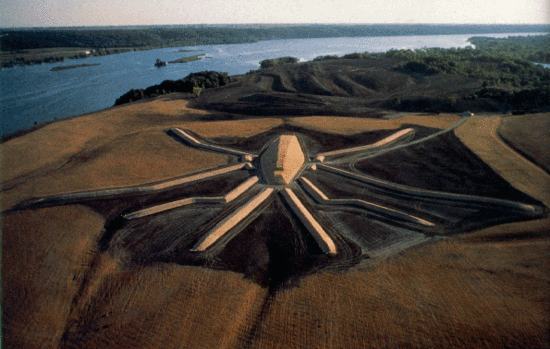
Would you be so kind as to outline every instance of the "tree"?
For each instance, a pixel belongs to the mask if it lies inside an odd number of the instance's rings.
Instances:
[[[277,65],[286,64],[293,64],[297,63],[300,59],[293,57],[280,57],[282,58],[270,59],[264,60],[260,62],[260,65],[262,69],[273,67]]]
[[[155,63],[155,66],[159,68],[167,65],[167,63],[159,59],[157,59]]]

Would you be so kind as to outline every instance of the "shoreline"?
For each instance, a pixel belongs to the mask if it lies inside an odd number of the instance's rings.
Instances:
[[[490,25],[408,24],[367,24],[347,26],[327,24],[305,25],[278,25],[259,28],[245,25],[235,28],[227,26],[215,26],[204,28],[193,26],[180,26],[165,29],[161,26],[127,28],[119,27],[104,29],[89,27],[75,29],[67,28],[36,28],[14,29],[6,28],[0,29],[0,35],[13,36],[12,40],[2,40],[2,46],[5,50],[0,52],[1,67],[9,67],[57,62],[69,59],[80,59],[88,57],[175,47],[252,43],[271,40],[362,37],[415,36],[440,35],[481,35],[522,33],[529,34],[550,32],[550,25]],[[21,42],[31,38],[36,33],[41,34],[27,46]],[[156,30],[160,30],[165,37],[150,36]],[[35,47],[46,41],[50,47]],[[86,46],[66,44],[86,42]],[[186,36],[192,34],[189,39],[181,39],[182,35]],[[9,45],[14,41],[19,42],[14,46]],[[119,31],[125,31],[121,39]],[[63,39],[59,39],[59,33],[63,33]],[[174,37],[173,31],[179,32]]]
[[[93,64],[82,64],[78,65],[62,66],[58,66],[51,69],[51,71],[60,71],[73,69],[87,67],[93,66],[97,66],[101,65],[100,63],[97,63]]]

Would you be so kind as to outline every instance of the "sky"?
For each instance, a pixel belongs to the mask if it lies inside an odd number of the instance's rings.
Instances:
[[[144,25],[279,23],[436,23],[459,24],[550,24],[550,1],[546,0],[362,0],[179,0],[0,0],[0,27],[56,27],[79,26]]]

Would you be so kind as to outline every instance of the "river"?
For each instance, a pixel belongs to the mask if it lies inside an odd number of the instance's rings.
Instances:
[[[506,33],[504,34],[370,37],[275,40],[241,44],[196,46],[160,49],[86,58],[56,63],[14,67],[0,69],[1,96],[0,101],[2,110],[1,133],[3,135],[43,122],[95,111],[113,106],[116,99],[133,88],[145,88],[169,79],[176,80],[184,77],[193,72],[208,70],[227,72],[231,75],[240,75],[259,68],[259,62],[266,59],[288,56],[296,57],[306,62],[318,56],[331,55],[341,55],[357,52],[383,52],[393,49],[416,49],[434,47],[446,48],[471,46],[467,39],[474,36],[506,37],[512,36],[543,35],[547,33]],[[202,60],[186,63],[170,64],[162,68],[157,68],[153,65],[156,60],[170,61],[203,53]],[[52,67],[75,65],[78,64],[101,64],[99,65],[51,72]],[[192,52],[179,52],[186,49]]]

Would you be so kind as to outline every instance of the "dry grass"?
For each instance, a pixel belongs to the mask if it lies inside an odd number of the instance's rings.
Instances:
[[[33,211],[24,211],[2,217],[3,239],[2,273],[3,291],[3,315],[4,345],[11,348],[37,348],[56,347],[62,336],[73,299],[77,294],[95,252],[97,239],[102,231],[104,219],[84,206],[46,208]]]
[[[514,187],[540,201],[550,208],[550,175],[505,144],[497,133],[502,119],[495,117],[475,117],[456,129],[455,133],[461,140],[466,145],[487,164]],[[540,220],[512,223],[486,228],[469,234],[463,239],[480,240],[503,239],[530,234],[547,236],[550,229],[550,217]],[[530,143],[526,138],[540,139],[540,133],[546,132],[544,128],[530,127],[530,123],[514,124],[519,129],[515,131],[517,142]],[[518,134],[524,137],[517,136]]]
[[[359,133],[380,130],[387,130],[396,129],[405,124],[410,124],[435,128],[442,129],[448,128],[460,120],[460,117],[453,115],[439,115],[435,116],[415,115],[408,115],[395,119],[384,120],[380,119],[357,118],[351,117],[327,117],[325,116],[292,118],[288,120],[288,124],[317,131],[346,135],[351,135]]]
[[[133,104],[120,108],[116,108],[52,124],[29,134],[11,140],[0,145],[0,152],[3,156],[2,165],[2,183],[4,190],[2,197],[2,208],[7,209],[26,199],[64,193],[143,184],[189,174],[202,169],[214,168],[228,163],[227,155],[203,151],[188,147],[167,136],[165,131],[172,127],[187,128],[205,137],[217,137],[241,135],[248,136],[263,132],[281,124],[281,119],[198,122],[186,120],[189,116],[207,114],[205,112],[186,109],[186,100],[155,100],[150,102]]]
[[[454,240],[410,250],[401,255],[357,268],[344,274],[320,273],[303,280],[300,287],[285,291],[276,295],[251,347],[256,348],[429,348],[502,348],[506,347],[525,348],[543,348],[550,344],[548,333],[549,324],[548,290],[550,283],[549,240],[541,240],[495,243],[466,243]]]
[[[265,293],[264,289],[250,281],[244,280],[238,274],[195,267],[172,265],[161,265],[146,267],[135,266],[122,268],[104,278],[103,282],[91,298],[81,304],[80,317],[70,324],[66,339],[61,348],[151,348],[163,347],[170,348],[234,348],[245,325],[257,312]]]
[[[256,119],[252,119],[232,121],[222,121],[187,123],[184,127],[206,138],[231,137],[231,136],[250,137],[267,131],[283,124],[283,120],[278,118],[260,118]]]
[[[63,206],[11,213],[3,218],[4,343],[7,347],[98,348],[171,347],[184,348],[396,348],[408,347],[459,348],[548,347],[550,322],[550,260],[549,219],[496,226],[437,243],[407,250],[394,257],[365,262],[346,272],[320,272],[301,280],[300,285],[268,296],[266,289],[236,273],[170,263],[146,265],[127,260],[126,256],[97,252],[96,247],[105,219],[83,206]],[[37,131],[2,144],[3,164],[3,210],[26,198],[75,191],[145,183],[185,174],[227,163],[227,156],[186,147],[163,132],[170,127],[187,128],[204,137],[252,136],[282,124],[280,119],[196,122],[191,116],[208,113],[185,108],[185,100],[156,100],[112,109],[52,124]],[[517,188],[550,205],[549,176],[508,147],[496,134],[500,119],[475,117],[456,130],[457,136],[497,172]],[[456,116],[426,116],[412,115],[400,119],[386,120],[326,117],[291,118],[290,124],[326,132],[350,134],[381,129],[395,129],[406,123],[445,129],[459,120]]]
[[[133,134],[125,135],[96,147],[85,148],[77,154],[73,154],[64,164],[41,171],[36,171],[25,177],[23,181],[14,184],[12,188],[3,192],[2,203],[4,209],[11,207],[24,199],[81,191],[144,184],[180,176],[196,172],[200,169],[211,168],[227,164],[228,156],[221,154],[197,150],[186,146],[169,137],[162,130],[152,130]]]
[[[175,125],[179,125],[186,120],[187,114],[207,114],[201,111],[192,111],[186,108],[187,101],[183,100],[168,101],[157,100],[147,103],[136,103],[120,108],[114,108],[54,123],[22,137],[15,138],[0,145],[0,152],[3,156],[2,183],[34,171],[46,169],[52,166],[65,163],[70,157],[84,150],[99,146],[122,136],[147,128],[161,129]]]

